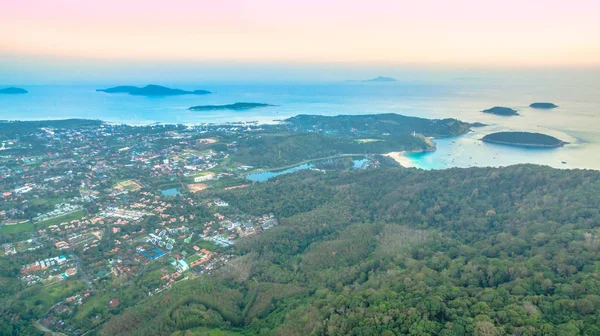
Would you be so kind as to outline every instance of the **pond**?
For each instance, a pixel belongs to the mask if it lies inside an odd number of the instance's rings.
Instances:
[[[165,189],[160,191],[162,195],[167,196],[175,196],[179,194],[180,192],[181,191],[177,188],[168,188],[170,189]]]
[[[370,161],[370,160],[366,158],[361,158],[363,159],[353,159],[353,168],[354,170],[358,169],[362,169],[366,168],[366,166]]]

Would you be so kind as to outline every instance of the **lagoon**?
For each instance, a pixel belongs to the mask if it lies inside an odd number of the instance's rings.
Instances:
[[[298,165],[287,169],[281,170],[261,171],[246,175],[246,178],[254,182],[264,182],[271,178],[278,176],[295,172],[300,170],[311,169],[315,169],[315,163],[320,162],[329,162],[333,160],[333,159],[320,160],[318,159],[310,162]],[[366,158],[360,157],[353,157],[353,164],[352,169],[364,169],[370,160]]]

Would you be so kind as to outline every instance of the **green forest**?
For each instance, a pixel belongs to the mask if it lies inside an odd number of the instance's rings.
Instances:
[[[303,171],[243,189],[213,192],[249,213],[258,215],[272,211],[280,219],[281,225],[235,244],[236,257],[214,276],[203,276],[177,284],[168,292],[145,299],[115,316],[95,332],[101,335],[485,335],[600,335],[599,307],[600,303],[600,203],[600,172],[580,170],[566,171],[531,165],[520,165],[501,169],[478,168],[432,171],[398,168],[320,173]]]

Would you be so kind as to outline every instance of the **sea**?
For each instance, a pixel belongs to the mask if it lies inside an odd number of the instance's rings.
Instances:
[[[428,118],[454,118],[467,122],[481,122],[488,126],[475,128],[468,134],[456,137],[435,139],[437,150],[431,153],[410,153],[406,155],[415,167],[423,169],[442,169],[454,167],[494,167],[525,163],[539,164],[565,169],[600,169],[600,79],[580,81],[567,77],[563,81],[555,77],[528,79],[507,77],[499,80],[480,78],[457,78],[440,82],[413,81],[408,80],[390,83],[345,82],[295,83],[236,83],[158,84],[181,89],[205,89],[214,92],[209,95],[191,95],[164,97],[145,97],[95,92],[99,89],[117,85],[55,85],[23,86],[30,93],[21,95],[0,95],[0,120],[36,120],[78,118],[99,119],[107,122],[140,125],[156,123],[197,124],[251,121],[271,124],[299,114],[348,115],[391,113]],[[485,143],[480,140],[484,135],[499,131],[528,131],[549,134],[569,143],[565,147],[550,149],[532,149]],[[188,107],[197,105],[230,104],[237,102],[254,102],[271,104],[275,106],[242,111],[189,111]],[[503,117],[480,112],[494,106],[506,106],[518,110],[519,116]],[[547,110],[532,109],[528,105],[534,102],[551,102],[557,104],[558,108]]]

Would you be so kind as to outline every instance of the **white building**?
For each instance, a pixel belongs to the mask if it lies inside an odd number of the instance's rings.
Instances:
[[[213,173],[209,173],[207,174],[206,174],[194,177],[194,182],[202,182],[212,180],[216,177],[215,176]]]

